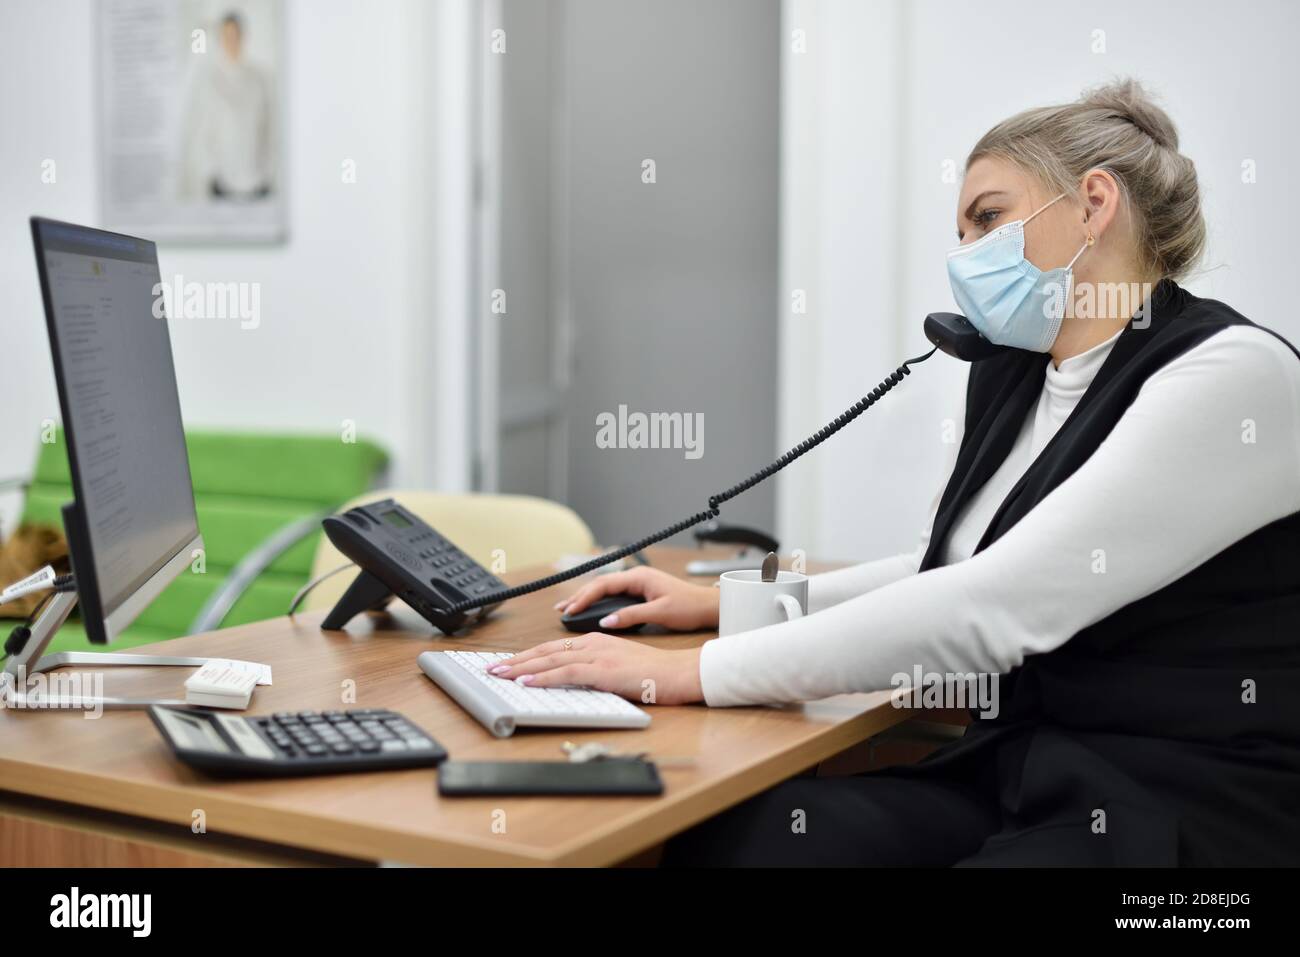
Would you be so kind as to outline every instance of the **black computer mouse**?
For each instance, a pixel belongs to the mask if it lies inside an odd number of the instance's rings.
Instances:
[[[644,627],[643,623],[635,624],[625,628],[602,628],[599,624],[600,620],[610,614],[632,605],[644,603],[645,597],[629,594],[616,594],[599,599],[581,611],[571,615],[566,614],[561,617],[561,624],[570,631],[582,633],[597,631],[613,633],[629,633],[637,631]]]

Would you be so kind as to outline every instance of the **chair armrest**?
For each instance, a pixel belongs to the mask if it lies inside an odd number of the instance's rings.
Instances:
[[[251,584],[281,555],[304,538],[320,529],[322,520],[332,512],[323,511],[295,521],[278,530],[241,559],[218,590],[204,605],[190,626],[189,633],[194,634],[216,630],[220,627],[226,616]]]

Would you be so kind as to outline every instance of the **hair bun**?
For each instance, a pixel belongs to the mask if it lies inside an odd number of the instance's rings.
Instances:
[[[1176,128],[1167,113],[1153,102],[1140,83],[1132,79],[1122,79],[1087,91],[1081,99],[1081,103],[1109,111],[1117,118],[1131,123],[1150,137],[1158,145],[1174,150],[1178,149],[1178,136]]]

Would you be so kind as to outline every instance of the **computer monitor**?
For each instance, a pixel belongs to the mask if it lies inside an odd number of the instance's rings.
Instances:
[[[118,636],[168,584],[188,568],[203,545],[198,526],[167,321],[160,297],[160,271],[154,242],[34,216],[31,223],[75,500],[64,509],[64,523],[85,631],[91,643],[106,644]]]

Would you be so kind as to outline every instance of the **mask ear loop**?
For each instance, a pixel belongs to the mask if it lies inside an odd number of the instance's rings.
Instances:
[[[1023,221],[1022,225],[1027,225],[1034,218],[1046,209],[1064,197],[1069,193],[1063,192],[1053,199],[1041,206]]]
[[[1073,267],[1084,251],[1095,244],[1095,238],[1089,226],[1086,240],[1075,255],[1069,262],[1065,268],[1067,275],[1067,287],[1065,295],[1067,300],[1071,299],[1074,289],[1074,284]],[[1068,308],[1068,302],[1063,305],[1063,316]]]

